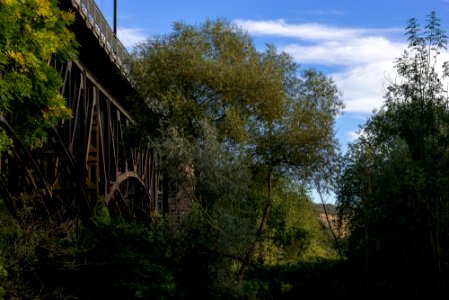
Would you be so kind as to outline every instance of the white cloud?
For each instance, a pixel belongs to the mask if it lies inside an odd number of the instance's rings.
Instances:
[[[381,62],[377,62],[362,64],[345,69],[345,71],[337,73],[331,74],[339,89],[344,93],[342,98],[346,106],[345,111],[352,112],[357,112],[370,113],[375,109],[379,109],[384,101],[383,97],[385,93],[384,88],[384,83],[386,78],[392,77],[394,73],[392,61],[385,61]]]
[[[282,20],[266,21],[239,20],[234,21],[251,35],[265,35],[277,37],[286,37],[294,39],[290,44],[280,49],[292,55],[297,63],[315,64],[333,67],[338,67],[339,71],[331,75],[339,88],[343,93],[343,100],[346,105],[346,112],[357,112],[370,113],[382,105],[384,92],[383,87],[385,79],[393,75],[394,60],[399,57],[407,45],[401,41],[395,41],[390,37],[392,33],[396,33],[401,30],[394,28],[378,29],[336,27],[320,24],[289,24]]]
[[[258,21],[237,19],[232,22],[243,28],[253,35],[267,36],[271,35],[295,38],[312,41],[329,40],[337,41],[340,40],[345,40],[370,34],[379,34],[399,31],[395,28],[383,29],[347,28],[335,27],[317,23],[291,24],[286,23],[283,19]]]
[[[141,28],[125,28],[121,27],[123,28],[118,28],[117,33],[118,37],[125,47],[129,49],[130,48],[141,42],[145,41],[147,37],[146,36]]]
[[[340,29],[318,24],[308,23],[310,24],[287,24],[284,20],[280,19],[271,21],[235,20],[234,23],[243,28],[253,35],[272,35],[309,40],[317,40],[344,39],[363,33],[358,30],[348,29]]]
[[[390,41],[384,37],[378,36],[369,36],[365,37],[355,37],[346,39],[328,40],[311,45],[290,44],[281,50],[291,54],[296,60],[305,63],[314,63],[327,65],[354,66],[376,62],[383,62],[387,61],[391,64],[395,58],[399,56],[405,45],[401,43],[397,43]]]

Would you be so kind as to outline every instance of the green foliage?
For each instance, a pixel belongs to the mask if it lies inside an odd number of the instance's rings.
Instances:
[[[174,187],[183,185],[183,192],[195,190],[187,196],[194,200],[191,213],[186,216],[182,223],[183,233],[186,240],[178,241],[186,244],[185,262],[189,264],[185,269],[192,270],[181,280],[197,280],[187,285],[191,286],[204,285],[197,289],[203,292],[206,297],[225,297],[218,294],[241,293],[235,281],[235,268],[255,234],[254,225],[256,215],[253,209],[253,203],[247,198],[251,176],[246,158],[236,154],[234,146],[230,149],[219,141],[217,129],[202,121],[200,134],[205,138],[199,139],[189,139],[173,127],[167,132],[163,132],[158,140],[151,143],[163,154],[164,160],[162,167],[164,174],[169,174]],[[191,177],[181,168],[187,163],[193,166],[195,177]],[[190,265],[197,261],[199,265]]]
[[[70,284],[77,286],[79,297],[83,297],[178,299],[205,298],[224,299],[236,298],[243,293],[236,284],[233,273],[235,273],[233,259],[224,245],[225,243],[220,235],[227,228],[220,228],[220,233],[216,227],[210,226],[210,222],[215,222],[201,207],[197,206],[187,216],[182,226],[174,219],[169,217],[161,218],[155,218],[149,226],[135,223],[131,224],[126,223],[119,219],[108,219],[102,212],[96,220],[96,229],[85,229],[81,235],[77,260],[82,264],[74,277],[76,281]],[[222,253],[223,249],[228,252]]]
[[[282,74],[280,82],[282,98],[274,97],[268,100],[265,106],[256,105],[256,111],[249,126],[251,130],[249,141],[252,149],[253,164],[263,170],[267,179],[266,200],[265,205],[255,241],[248,251],[246,258],[239,272],[240,281],[242,280],[244,271],[264,233],[274,201],[274,189],[273,180],[277,177],[283,177],[307,183],[316,178],[327,183],[329,175],[334,165],[333,161],[338,157],[337,151],[338,145],[335,139],[332,127],[336,116],[343,106],[338,97],[339,93],[333,81],[315,70],[308,70],[303,73],[304,78],[297,78],[296,72],[298,68],[289,56],[283,53],[278,55],[273,48],[268,48],[266,55],[269,66],[273,64],[282,66],[278,72]],[[298,238],[303,234],[298,231],[294,233]]]
[[[227,21],[217,20],[194,26],[175,24],[173,34],[152,39],[138,47],[132,63],[133,79],[141,95],[133,113],[137,121],[128,136],[141,146],[153,148],[160,156],[160,170],[175,194],[183,193],[190,201],[191,207],[182,217],[156,215],[146,224],[124,222],[119,218],[111,218],[106,208],[97,208],[93,227],[75,223],[54,224],[42,222],[30,223],[25,210],[19,221],[8,219],[8,226],[0,226],[7,233],[0,246],[8,251],[3,265],[8,272],[7,296],[19,298],[150,298],[163,299],[172,298],[239,299],[261,295],[270,288],[269,282],[257,279],[256,271],[309,259],[316,254],[328,258],[332,252],[305,191],[305,182],[312,174],[320,172],[335,155],[336,144],[333,137],[332,124],[341,107],[333,81],[317,71],[309,70],[299,73],[299,68],[288,54],[278,52],[270,45],[264,53],[257,52],[249,36]],[[28,105],[32,95],[38,100],[45,85],[47,100],[55,95],[60,83],[49,69],[39,70],[45,77],[34,78],[38,71],[27,66],[26,54],[17,55],[16,66],[6,70],[6,54],[0,57],[4,62],[1,77],[14,76],[17,85],[2,87],[21,101],[13,102],[6,92],[4,112],[17,129],[19,117],[14,114],[21,105]],[[259,260],[248,259],[247,252],[259,238],[258,224],[263,220],[268,193],[272,214],[257,251]],[[24,130],[22,138],[30,146],[36,146],[43,141],[41,133]],[[10,0],[1,8],[20,11],[32,5],[45,5],[45,0],[35,4]],[[248,264],[250,277],[243,285],[239,285],[237,274],[243,262]],[[55,36],[56,42],[70,20],[64,13],[56,12],[62,22]],[[40,194],[37,190],[35,195],[24,195],[23,204],[30,208]],[[69,54],[72,49],[63,47],[50,55]],[[36,113],[43,112],[48,103],[41,101]],[[287,291],[294,285],[286,281],[282,290]],[[266,185],[268,174],[274,186]],[[42,20],[42,27],[51,26]],[[30,16],[39,11],[36,6]],[[66,47],[72,37],[68,34]],[[8,137],[1,136],[6,145]],[[48,41],[40,46],[52,44]]]
[[[20,224],[12,218],[3,206],[0,218],[0,233],[2,237],[0,247],[3,265],[8,272],[8,279],[2,283],[5,290],[5,298],[86,298],[90,297],[125,298],[186,299],[195,298],[231,299],[265,295],[270,292],[271,281],[267,278],[261,277],[259,273],[267,268],[267,264],[259,265],[250,272],[244,286],[239,286],[235,277],[242,254],[254,237],[255,231],[248,221],[242,209],[237,209],[236,202],[230,204],[218,199],[214,204],[214,208],[207,210],[196,204],[181,224],[171,217],[158,218],[154,217],[151,224],[127,223],[120,219],[112,219],[106,210],[98,207],[94,220],[95,227],[85,227],[75,222],[52,224],[45,222],[29,224]],[[292,216],[287,223],[296,228],[307,228],[306,214],[292,214],[300,217],[301,221]],[[296,285],[286,276],[284,288],[286,293],[290,285]],[[290,259],[280,258],[277,262],[290,262],[293,266],[296,262],[291,255]],[[287,243],[291,251],[295,251],[295,239],[290,239]],[[279,264],[271,264],[272,271],[283,269]],[[281,214],[291,214],[285,206]],[[316,221],[316,215],[311,214],[312,218],[308,222]],[[282,217],[273,219],[282,222]],[[312,233],[309,240],[314,238]]]
[[[427,24],[423,33],[415,18],[410,20],[407,29],[409,47],[397,61],[395,66],[401,80],[389,84],[384,107],[371,118],[363,128],[363,135],[350,147],[343,166],[337,195],[342,219],[349,222],[348,255],[354,259],[358,259],[366,272],[373,273],[378,272],[384,276],[405,276],[409,280],[422,282],[415,292],[420,293],[425,291],[427,284],[432,285],[441,281],[449,266],[448,238],[449,230],[449,191],[447,187],[449,162],[448,158],[449,148],[448,138],[449,118],[446,95],[442,81],[444,74],[438,73],[438,55],[447,45],[446,37],[434,12],[428,15]]]
[[[173,297],[176,287],[173,276],[174,266],[164,264],[170,260],[176,261],[176,257],[170,257],[175,253],[176,244],[170,242],[176,240],[165,231],[163,226],[159,227],[157,232],[148,231],[143,225],[126,223],[121,220],[114,220],[106,223],[99,222],[95,229],[85,231],[80,242],[81,246],[78,259],[85,263],[77,275],[80,297],[147,298],[151,296],[157,299],[164,299]]]
[[[345,265],[335,259],[317,259],[281,265],[263,267],[254,271],[249,271],[248,278],[257,278],[257,280],[248,282],[247,288],[251,291],[254,299],[311,299],[315,298],[324,299],[347,299],[364,298],[368,297],[366,293],[360,292],[361,287],[359,278]]]
[[[0,153],[5,153],[9,149],[12,147],[13,143],[12,139],[9,137],[3,129],[4,128],[0,128]]]
[[[173,33],[148,40],[137,47],[131,65],[133,80],[144,101],[137,104],[136,113],[138,120],[134,134],[139,135],[160,153],[164,177],[170,180],[173,188],[181,186],[183,192],[194,191],[188,198],[199,202],[203,211],[203,226],[210,225],[206,246],[209,251],[221,253],[243,262],[242,271],[251,261],[255,247],[265,236],[264,232],[273,200],[272,184],[267,186],[265,180],[260,181],[259,177],[268,178],[270,182],[276,177],[307,182],[311,177],[326,170],[336,156],[337,145],[332,127],[336,116],[342,107],[338,91],[333,81],[314,69],[300,72],[299,67],[287,53],[280,53],[270,44],[264,52],[257,51],[248,35],[239,28],[224,20],[208,21],[197,26],[175,23]],[[288,252],[299,254],[307,247],[308,229],[295,225],[289,225],[284,228],[278,228],[277,241],[283,240],[283,256]],[[281,187],[279,193],[280,201],[288,201],[287,191]],[[266,247],[277,247],[267,240]],[[279,218],[294,218],[280,213]],[[294,211],[308,208],[294,207]],[[305,197],[300,195],[291,202]],[[291,254],[288,259],[300,256]],[[154,121],[156,115],[159,119],[158,123]]]
[[[267,241],[264,245],[263,251],[259,251],[259,256],[267,265],[290,264],[309,259],[314,259],[318,257],[327,258],[335,258],[336,254],[333,248],[332,242],[329,230],[320,223],[317,210],[302,187],[289,186],[286,180],[279,180],[276,184],[276,191],[274,197],[273,209],[267,225]]]
[[[4,299],[5,292],[4,287],[4,282],[7,277],[8,273],[7,272],[4,268],[2,264],[0,264],[0,299]]]
[[[24,144],[31,147],[40,147],[45,140],[46,136],[46,130],[60,120],[65,119],[71,116],[70,110],[66,107],[64,98],[58,93],[62,84],[62,80],[58,72],[49,63],[54,58],[62,60],[74,58],[75,52],[74,48],[76,44],[74,35],[66,27],[74,21],[74,14],[60,11],[55,0],[35,1],[1,0],[0,5],[0,114],[6,117]],[[10,148],[10,143],[1,130],[0,150]]]
[[[242,140],[246,135],[244,126],[246,109],[247,104],[256,99],[262,97],[269,82],[261,75],[263,71],[259,65],[259,57],[249,37],[239,29],[225,21],[220,20],[216,22],[208,21],[197,27],[175,22],[173,34],[154,38],[140,45],[134,54],[134,61],[132,65],[133,80],[136,84],[137,88],[146,100],[146,104],[150,109],[163,117],[163,122],[169,122],[190,135],[197,136],[201,121],[207,121],[216,125],[220,130],[220,134],[236,140]]]
[[[269,49],[267,56],[273,60],[282,60],[281,66],[288,65],[276,73],[284,72],[281,83],[285,88],[280,91],[285,94],[282,100],[272,99],[273,103],[268,103],[269,109],[262,107],[256,114],[256,121],[251,126],[251,137],[255,148],[256,162],[274,169],[275,173],[288,174],[302,180],[308,179],[336,156],[337,142],[334,137],[333,126],[335,119],[343,105],[339,98],[339,92],[332,79],[328,78],[322,73],[312,69],[302,71],[302,77],[297,76],[299,68],[293,61],[291,57],[283,53],[279,54],[273,54],[274,49]],[[277,108],[270,116],[269,114],[271,107]],[[291,69],[295,71],[287,71]]]
[[[13,219],[4,205],[3,201],[0,201],[0,260],[2,265],[7,272],[8,277],[1,280],[6,299],[34,299],[39,297],[60,298],[70,295],[71,286],[65,284],[70,281],[70,273],[77,268],[74,258],[76,253],[76,231],[77,223],[73,221],[56,225],[45,221],[36,221],[28,223],[20,223]]]

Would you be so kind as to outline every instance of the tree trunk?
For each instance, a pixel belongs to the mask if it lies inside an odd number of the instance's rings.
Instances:
[[[261,221],[254,241],[248,251],[243,261],[238,273],[238,281],[240,285],[242,284],[245,272],[247,267],[251,261],[255,251],[258,245],[262,238],[269,216],[272,207],[273,199],[273,189],[272,185],[273,175],[273,171],[270,166],[268,173],[267,183],[268,187],[268,194],[267,201]]]

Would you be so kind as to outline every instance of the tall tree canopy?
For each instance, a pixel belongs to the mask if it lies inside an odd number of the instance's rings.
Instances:
[[[250,38],[242,31],[236,27],[224,21],[207,21],[200,28],[179,23],[174,24],[174,33],[169,35],[151,39],[139,46],[135,55],[136,60],[133,65],[134,80],[150,108],[154,111],[161,114],[164,122],[171,121],[173,125],[184,130],[191,136],[196,136],[202,120],[206,120],[220,129],[220,136],[242,141],[246,138],[246,120],[256,100],[260,103],[271,94],[279,92],[281,87],[270,67],[261,63],[259,54],[254,47]]]
[[[338,91],[333,81],[315,70],[301,71],[298,66],[287,53],[279,53],[270,44],[263,53],[256,50],[249,36],[236,26],[223,20],[209,21],[197,27],[178,23],[174,24],[174,34],[150,39],[139,46],[134,54],[133,69],[133,79],[146,104],[143,108],[139,103],[135,113],[142,115],[141,123],[159,126],[172,126],[192,138],[201,138],[202,124],[208,123],[218,130],[219,140],[227,145],[236,144],[245,145],[245,150],[252,155],[253,164],[268,164],[279,166],[278,170],[291,171],[296,174],[309,175],[328,157],[334,154],[336,142],[333,135],[333,122],[342,107]],[[160,124],[151,124],[147,112],[141,114],[146,107],[159,115]],[[145,130],[152,130],[148,125]]]
[[[158,127],[160,132],[177,132],[176,139],[181,135],[194,144],[201,144],[212,137],[204,135],[205,128],[214,128],[216,142],[235,160],[238,156],[241,170],[247,169],[258,174],[263,173],[266,180],[263,189],[266,193],[263,206],[256,206],[259,223],[255,241],[249,247],[240,272],[242,277],[245,268],[252,258],[265,229],[273,202],[273,180],[284,178],[304,183],[313,175],[326,169],[336,156],[337,144],[334,138],[333,124],[343,105],[339,98],[340,94],[333,81],[315,70],[301,70],[288,54],[279,52],[269,44],[263,52],[257,50],[249,36],[239,28],[224,20],[208,21],[198,26],[191,26],[180,23],[174,24],[174,32],[168,35],[152,38],[137,47],[132,65],[133,81],[143,97],[145,105],[137,107],[141,127],[154,142],[153,128]],[[204,156],[196,163],[192,161],[197,177],[201,179],[203,161],[221,160],[219,166],[227,165],[230,161],[223,161],[224,155],[216,157]],[[179,143],[164,143],[163,155],[180,151]],[[190,163],[185,157],[175,164]],[[161,122],[155,124],[152,118],[156,114]],[[198,195],[206,203],[210,203],[211,199]],[[237,175],[226,179],[233,184]],[[235,194],[244,202],[245,194]],[[170,162],[177,161],[170,157]],[[229,188],[237,186],[230,184]]]
[[[440,52],[446,49],[447,38],[435,13],[431,12],[428,16],[426,25],[423,30],[415,19],[410,20],[406,29],[409,46],[396,61],[395,66],[398,76],[397,81],[389,83],[383,108],[372,117],[363,128],[363,134],[349,149],[341,174],[338,195],[338,201],[343,219],[349,221],[351,233],[349,239],[349,257],[363,259],[366,271],[382,271],[386,274],[394,274],[390,270],[400,271],[402,275],[394,277],[409,280],[425,280],[448,271],[449,261],[449,186],[449,113],[447,95],[442,79],[447,75],[446,64],[438,61]]]
[[[74,34],[69,31],[67,26],[74,20],[74,14],[59,10],[56,0],[0,0],[0,115],[6,117],[18,136],[26,146],[37,147],[41,145],[45,139],[46,135],[45,131],[56,122],[70,116],[70,110],[66,107],[65,102],[59,91],[63,81],[55,68],[50,65],[50,60],[54,58],[61,59],[73,58],[75,54],[74,46],[76,45]],[[7,136],[3,129],[0,129],[0,152],[8,148],[11,137]]]

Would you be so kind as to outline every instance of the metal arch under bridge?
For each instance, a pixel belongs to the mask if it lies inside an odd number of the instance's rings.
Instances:
[[[134,149],[125,146],[125,129],[134,121],[120,101],[133,91],[125,64],[128,54],[125,48],[113,33],[101,12],[92,0],[63,0],[59,2],[62,9],[72,9],[76,14],[76,20],[71,29],[75,33],[80,46],[78,61],[70,61],[62,64],[55,62],[55,67],[63,78],[64,84],[61,92],[73,113],[73,118],[56,125],[50,130],[47,144],[38,151],[29,152],[16,138],[13,156],[1,160],[0,169],[8,178],[0,177],[0,195],[9,209],[16,217],[21,218],[21,211],[32,209],[32,215],[53,219],[90,218],[100,198],[113,215],[121,215],[126,219],[147,218],[153,210],[161,210],[167,200],[161,190],[161,181],[157,167],[158,161],[157,154],[147,149]],[[1,116],[0,125],[12,136],[16,135],[5,118]]]

